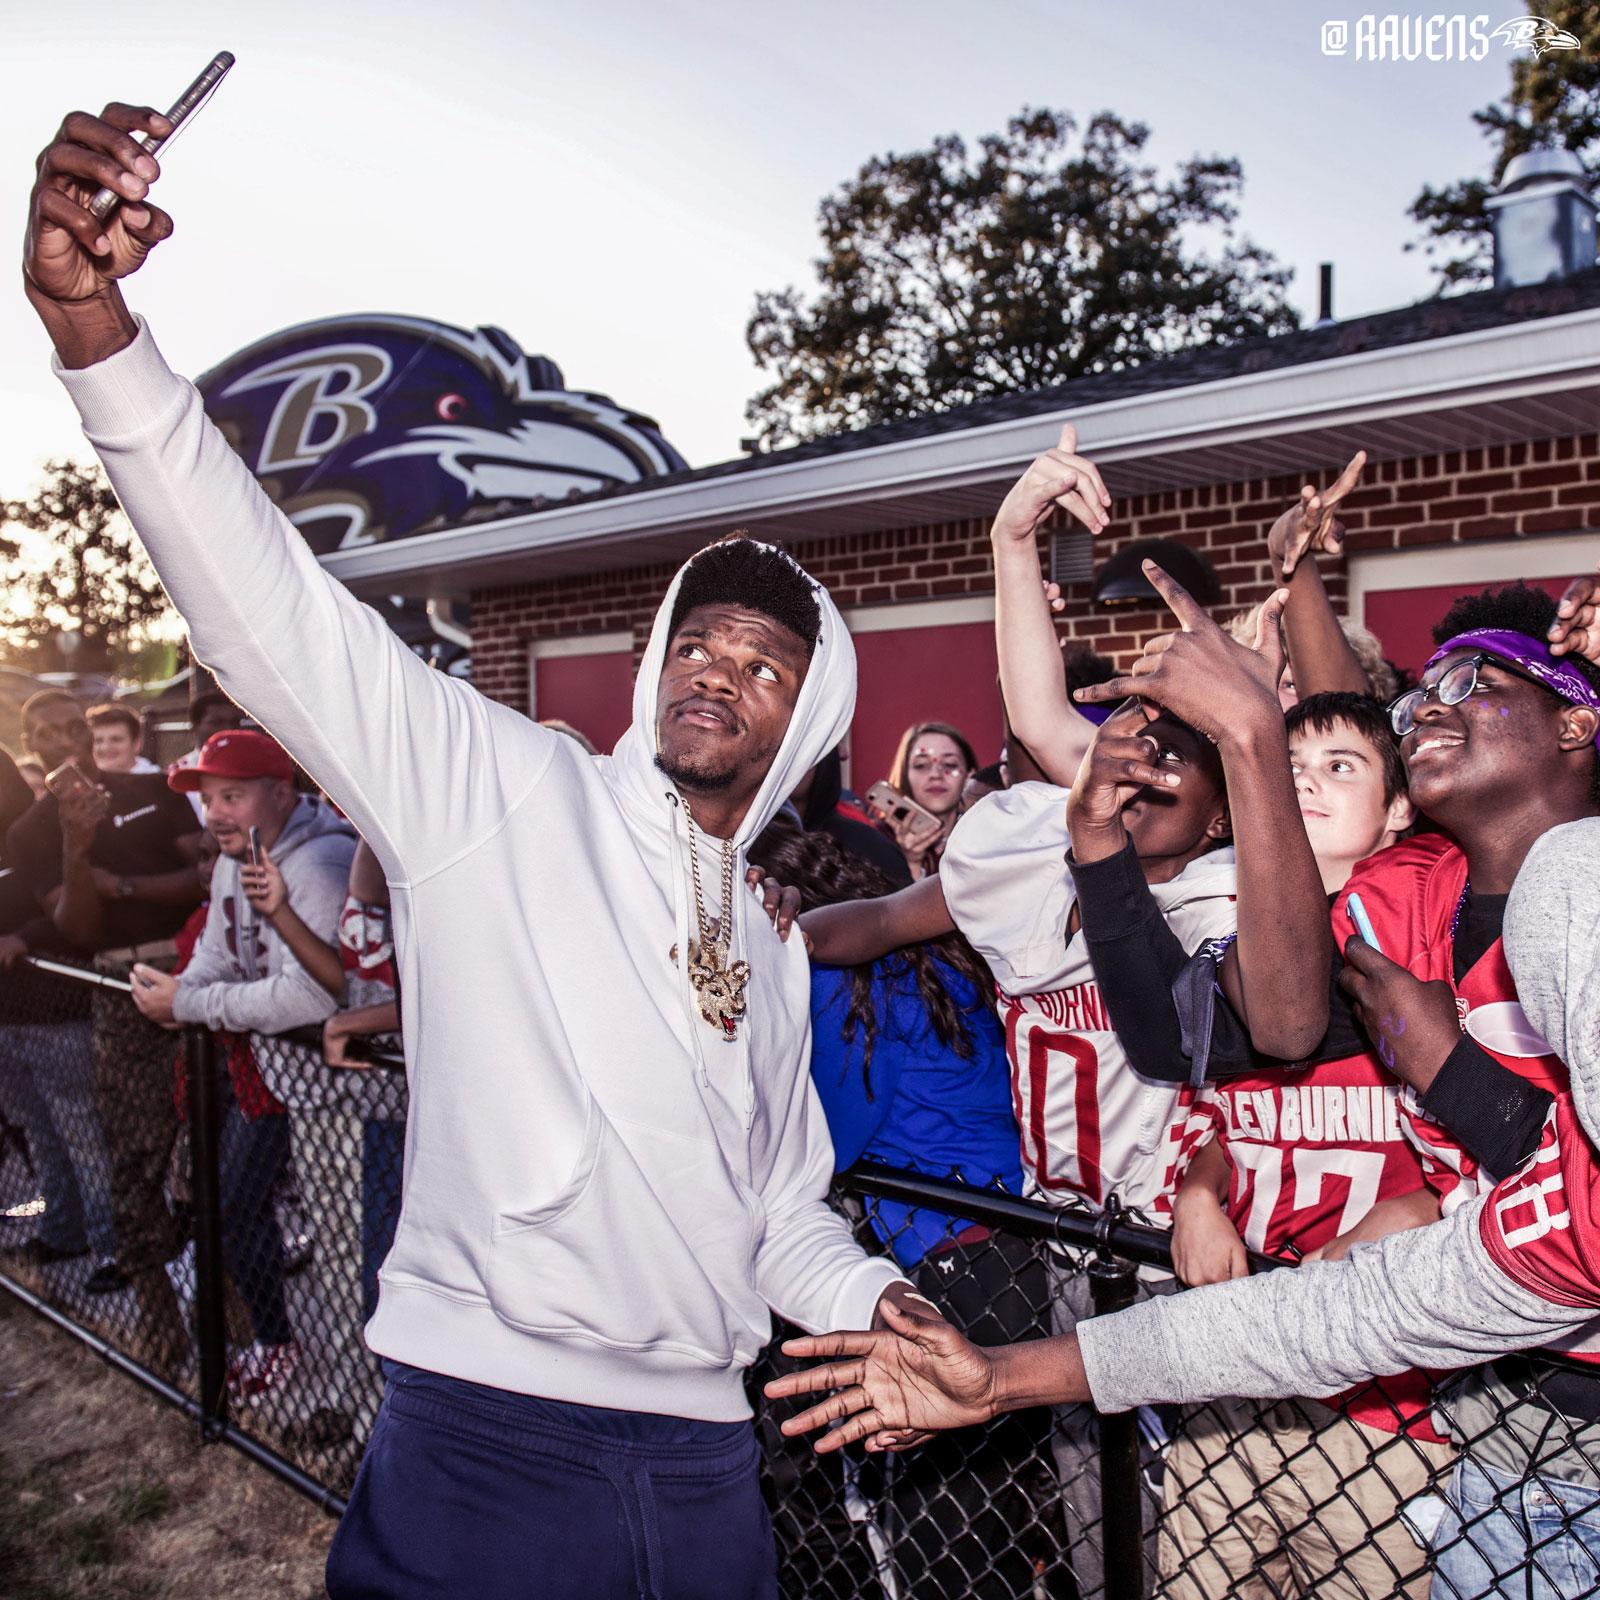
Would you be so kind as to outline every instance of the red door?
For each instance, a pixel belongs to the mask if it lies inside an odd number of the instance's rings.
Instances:
[[[609,753],[630,722],[633,678],[632,647],[591,654],[556,654],[536,656],[533,665],[533,699],[535,719],[562,719],[583,732],[602,753]]]

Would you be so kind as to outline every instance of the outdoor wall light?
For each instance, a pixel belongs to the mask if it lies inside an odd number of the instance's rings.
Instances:
[[[1161,598],[1142,570],[1142,561],[1153,560],[1188,590],[1202,605],[1213,605],[1220,597],[1221,587],[1214,568],[1206,558],[1188,546],[1171,539],[1158,538],[1135,541],[1118,551],[1098,569],[1090,595],[1094,604],[1101,607],[1161,607]]]

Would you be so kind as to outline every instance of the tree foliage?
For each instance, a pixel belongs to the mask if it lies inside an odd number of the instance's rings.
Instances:
[[[746,332],[750,351],[775,380],[749,403],[746,416],[768,446],[931,412],[997,394],[1046,386],[1187,348],[1289,329],[1298,323],[1283,296],[1290,274],[1235,230],[1242,175],[1237,160],[1194,157],[1165,179],[1143,158],[1149,128],[1102,112],[1081,131],[1068,113],[1027,109],[972,150],[955,134],[911,154],[875,157],[821,205],[817,293],[807,301],[795,288],[760,295]]]
[[[47,671],[69,665],[73,671],[102,672],[125,665],[156,633],[174,622],[174,612],[100,468],[63,460],[46,463],[44,478],[30,499],[0,503],[0,556],[5,568],[5,594],[0,600],[0,636],[14,665]],[[81,643],[69,661],[59,652],[59,636],[70,629],[78,632]]]
[[[1589,170],[1590,194],[1600,194],[1600,9],[1589,0],[1546,0],[1538,15],[1580,39],[1582,48],[1550,51],[1541,57],[1521,53],[1513,60],[1509,90],[1503,98],[1473,113],[1473,119],[1496,150],[1490,176],[1464,179],[1441,188],[1425,185],[1408,212],[1423,227],[1423,237],[1406,248],[1424,250],[1435,270],[1439,293],[1483,287],[1493,281],[1492,224],[1485,202],[1496,191],[1512,158],[1532,150],[1565,148],[1577,154]]]

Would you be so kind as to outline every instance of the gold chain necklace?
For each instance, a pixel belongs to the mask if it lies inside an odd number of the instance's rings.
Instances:
[[[728,963],[732,937],[733,907],[734,851],[731,839],[722,841],[721,919],[709,918],[705,908],[698,856],[697,832],[688,800],[684,801],[698,937],[689,948],[688,974],[703,1020],[718,1030],[725,1041],[734,1042],[739,1021],[745,1016],[749,966],[745,960]],[[670,956],[676,964],[678,952],[675,943]]]

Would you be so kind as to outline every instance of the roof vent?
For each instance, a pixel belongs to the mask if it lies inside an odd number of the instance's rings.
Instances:
[[[1498,193],[1485,200],[1493,225],[1496,289],[1545,283],[1596,265],[1596,202],[1588,195],[1586,170],[1574,152],[1564,149],[1526,151],[1509,162]]]

